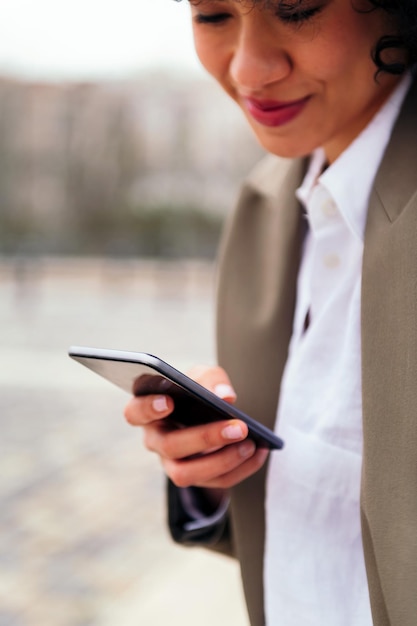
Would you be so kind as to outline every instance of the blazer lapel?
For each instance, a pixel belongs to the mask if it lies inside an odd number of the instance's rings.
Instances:
[[[292,329],[302,232],[299,206],[293,192],[302,180],[304,166],[301,161],[286,161],[270,158],[263,162],[243,190],[238,209],[229,229],[221,256],[222,270],[218,287],[218,346],[219,362],[228,372],[237,392],[239,407],[253,417],[273,429],[276,415],[279,385],[286,360]],[[263,626],[263,576],[265,468],[232,490],[231,515],[234,540],[239,551],[243,582],[251,623],[255,626]]]
[[[417,183],[417,80],[415,80],[408,93],[385,154],[374,184],[375,193],[380,202],[380,206],[384,209],[390,221],[394,222],[398,217],[416,191]],[[371,205],[369,215],[373,219],[373,213],[378,208]]]
[[[300,207],[294,195],[295,190],[303,176],[304,164],[301,160],[293,161],[271,158],[262,162],[261,169],[256,171],[242,191],[238,210],[227,232],[226,241],[221,257],[222,270],[218,287],[218,349],[220,361],[229,372],[237,388],[239,407],[272,428],[274,424],[278,395],[278,386],[287,357],[288,344],[291,337],[302,232]],[[240,389],[240,381],[245,381]]]
[[[370,202],[365,239],[362,282],[362,361],[364,453],[362,482],[363,536],[374,619],[378,626],[388,624],[414,625],[417,613],[417,378],[417,83],[409,92],[377,176]]]

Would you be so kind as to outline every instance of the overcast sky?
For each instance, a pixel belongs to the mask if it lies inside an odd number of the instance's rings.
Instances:
[[[193,51],[188,1],[178,3],[173,0],[0,0],[0,73],[40,79],[72,79],[119,78],[134,76],[142,69],[153,67],[166,67],[202,73]]]

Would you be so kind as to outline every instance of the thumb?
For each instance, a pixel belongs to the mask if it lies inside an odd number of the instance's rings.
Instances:
[[[227,374],[224,369],[219,366],[209,367],[211,366],[198,366],[191,369],[188,374],[192,379],[211,391],[220,398],[232,403],[236,400],[236,393]]]

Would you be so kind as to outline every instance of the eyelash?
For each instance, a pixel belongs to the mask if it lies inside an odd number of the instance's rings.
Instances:
[[[212,14],[208,15],[204,14],[197,14],[195,17],[195,21],[199,24],[219,24],[224,22],[231,16],[226,13],[220,13],[216,14]]]
[[[282,11],[277,12],[277,17],[285,23],[290,24],[301,24],[307,21],[316,15],[322,10],[322,6],[315,6],[317,7],[308,8],[301,10],[291,12],[291,11]]]
[[[307,21],[316,15],[322,10],[323,6],[317,6],[309,9],[299,10],[291,12],[291,10],[280,10],[276,12],[276,16],[284,23],[289,24],[299,25]],[[232,16],[227,13],[203,14],[200,13],[195,16],[195,21],[199,24],[219,25],[225,22]]]

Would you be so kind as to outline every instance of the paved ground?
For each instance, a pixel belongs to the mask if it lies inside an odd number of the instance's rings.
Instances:
[[[142,449],[140,433],[124,422],[121,410],[128,396],[70,360],[65,354],[71,343],[155,352],[181,369],[193,363],[213,361],[212,297],[213,291],[212,268],[202,265],[167,267],[136,263],[71,263],[44,260],[39,264],[0,265],[0,626],[212,626],[246,626],[236,565],[227,559],[198,550],[183,549],[172,544],[166,533],[162,473],[156,458]]]

